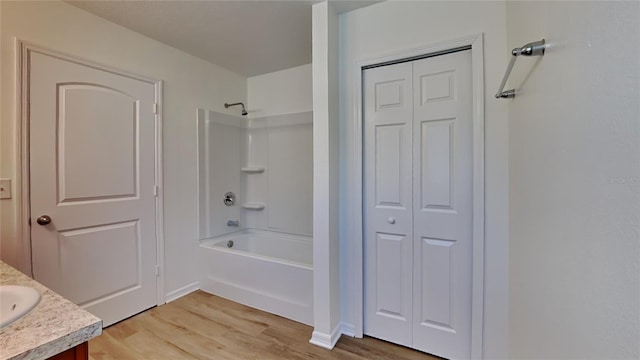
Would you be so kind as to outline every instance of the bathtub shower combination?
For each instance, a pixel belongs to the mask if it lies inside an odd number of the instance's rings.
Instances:
[[[253,230],[246,230],[207,240],[201,242],[199,252],[199,263],[204,277],[201,283],[201,289],[225,298],[310,325],[313,323],[312,309],[313,293],[312,244],[310,237],[291,235],[274,232]]]
[[[236,103],[242,106],[242,116],[234,116],[198,109],[199,234],[198,263],[200,275],[200,288],[204,291],[256,308],[307,324],[313,325],[313,289],[312,238],[306,234],[312,234],[312,134],[311,113],[298,113],[266,118],[247,119],[243,103]]]

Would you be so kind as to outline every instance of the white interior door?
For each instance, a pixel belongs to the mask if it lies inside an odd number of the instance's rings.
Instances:
[[[31,230],[33,271],[35,279],[101,318],[106,326],[156,305],[155,163],[155,87],[152,83],[32,51],[29,60],[29,88]],[[47,225],[43,214],[51,218]]]
[[[365,127],[364,168],[365,300],[364,333],[447,358],[469,358],[471,347],[472,225],[472,100],[471,55],[469,50],[367,70],[363,73]]]
[[[406,346],[412,346],[412,296],[413,292],[412,271],[413,236],[412,231],[412,142],[412,63],[403,63],[367,70],[363,74],[364,90],[364,129],[365,135],[364,152],[365,202],[364,206],[365,298],[364,332],[369,335]]]
[[[471,51],[463,51],[450,54],[414,61],[414,93],[413,145],[414,157],[413,169],[414,217],[414,307],[413,346],[417,349],[448,358],[463,359],[469,358],[471,353],[472,247],[472,103]]]

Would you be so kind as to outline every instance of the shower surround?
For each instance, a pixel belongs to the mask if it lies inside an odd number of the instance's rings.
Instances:
[[[197,114],[198,129],[199,235],[201,241],[198,257],[202,290],[311,325],[313,319],[312,298],[312,166],[312,112],[305,112],[257,118],[247,118],[198,109]],[[225,204],[225,194],[234,192],[235,202],[232,207]],[[229,239],[237,244],[235,249],[225,247]],[[267,254],[259,249],[271,249],[276,252]]]

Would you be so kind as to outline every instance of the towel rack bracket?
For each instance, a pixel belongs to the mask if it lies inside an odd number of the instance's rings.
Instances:
[[[546,44],[545,39],[542,40],[534,42],[529,43],[519,48],[514,48],[512,51],[512,56],[498,91],[495,96],[497,98],[505,98],[507,99],[514,98],[516,93],[515,89],[507,90],[503,91],[504,88],[518,56],[524,56],[543,56],[545,52]]]
[[[515,96],[515,89],[509,89],[511,90],[506,90],[501,92],[501,93],[496,94],[496,98],[514,98]]]

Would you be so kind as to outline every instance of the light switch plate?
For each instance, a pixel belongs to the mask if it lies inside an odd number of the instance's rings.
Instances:
[[[11,199],[11,179],[0,179],[0,199]]]

